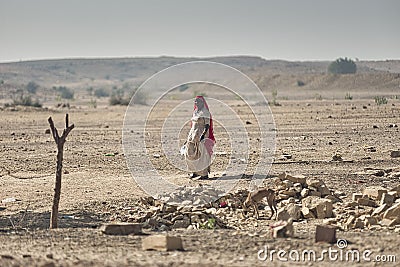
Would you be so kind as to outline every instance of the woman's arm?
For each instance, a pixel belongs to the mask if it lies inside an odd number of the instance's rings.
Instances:
[[[209,128],[209,124],[205,124],[204,130],[201,136],[200,141],[204,139],[207,132]]]

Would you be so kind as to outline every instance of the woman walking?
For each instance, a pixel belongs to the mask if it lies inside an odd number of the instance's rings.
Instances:
[[[191,120],[191,128],[185,144],[186,148],[184,154],[188,168],[192,173],[191,178],[201,177],[198,179],[208,179],[208,175],[210,172],[211,157],[213,153],[213,148],[215,143],[215,139],[213,131],[213,121],[207,104],[203,96],[196,96],[194,103],[194,109]]]

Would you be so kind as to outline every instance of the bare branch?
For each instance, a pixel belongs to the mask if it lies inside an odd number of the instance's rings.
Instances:
[[[63,131],[62,137],[60,137],[57,130],[54,126],[54,124],[51,117],[48,119],[52,133],[57,145],[57,160],[56,179],[52,209],[50,221],[50,228],[58,228],[58,214],[59,204],[61,192],[62,169],[63,153],[63,149],[66,138],[70,132],[74,127],[74,125],[69,126],[69,119],[68,114],[66,114],[65,123],[66,127]]]
[[[59,141],[59,137],[58,132],[51,117],[49,117],[48,121],[50,125],[50,128],[52,132],[52,135],[56,143],[60,142]]]

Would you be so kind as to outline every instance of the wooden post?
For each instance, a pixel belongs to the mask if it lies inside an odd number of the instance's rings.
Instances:
[[[49,117],[48,122],[49,122],[53,137],[57,146],[57,160],[56,179],[52,209],[50,223],[50,228],[58,228],[58,212],[61,190],[62,166],[63,156],[63,152],[64,144],[69,133],[74,128],[74,124],[69,126],[68,114],[66,114],[65,122],[66,122],[65,128],[61,136],[59,136],[58,131],[54,125],[54,123],[51,117]]]

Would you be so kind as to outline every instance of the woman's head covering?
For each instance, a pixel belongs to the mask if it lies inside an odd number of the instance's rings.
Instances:
[[[209,117],[210,121],[209,130],[208,128],[209,134],[208,138],[215,142],[215,138],[213,132],[213,123],[212,116],[209,110],[209,108],[206,101],[205,100],[203,96],[196,96],[195,100],[202,100],[203,104],[204,104],[203,109],[206,109],[207,111],[206,113],[210,114]],[[198,112],[198,108],[196,104],[194,104],[194,114],[197,110]]]

